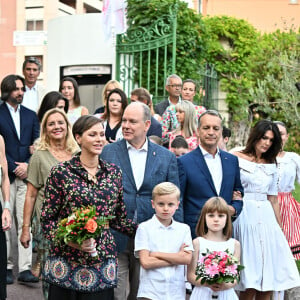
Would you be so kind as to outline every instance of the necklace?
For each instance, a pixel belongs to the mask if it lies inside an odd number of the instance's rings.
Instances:
[[[88,180],[93,181],[95,183],[97,183],[97,175],[96,177],[97,172],[100,168],[100,166],[98,163],[97,166],[89,166],[84,163],[80,160],[81,164],[84,166],[86,171],[87,171],[88,175]],[[87,169],[93,169],[93,172],[91,172]],[[96,167],[96,171],[95,169]]]
[[[97,168],[95,167],[99,168],[99,165],[97,161],[97,165],[93,166],[89,166],[86,164],[81,161],[83,160],[80,160],[81,164],[86,167],[92,169],[93,168]]]

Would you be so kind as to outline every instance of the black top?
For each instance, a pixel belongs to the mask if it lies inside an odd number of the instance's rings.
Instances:
[[[106,128],[105,132],[106,140],[110,143],[116,140],[116,136],[117,132],[120,127],[120,124],[116,125],[113,129],[111,129],[108,121],[107,122]]]

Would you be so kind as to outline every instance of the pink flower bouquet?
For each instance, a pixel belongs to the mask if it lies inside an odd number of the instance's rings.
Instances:
[[[245,267],[238,264],[238,260],[234,256],[230,254],[228,250],[222,251],[214,251],[210,252],[207,248],[207,252],[202,254],[203,255],[198,262],[196,269],[196,278],[198,281],[201,277],[201,284],[205,283],[209,285],[219,283],[219,284],[224,283],[232,283],[236,280],[239,281],[239,277],[240,271]]]
[[[112,216],[102,217],[104,216],[99,216],[99,214],[96,210],[95,206],[89,206],[87,207],[82,207],[77,209],[68,217],[61,220],[58,224],[58,228],[56,234],[56,240],[60,241],[63,240],[66,244],[69,242],[73,242],[81,245],[83,241],[90,238],[94,238],[100,235],[103,229],[109,229],[109,220],[113,218]],[[96,257],[97,255],[96,249],[90,256]]]

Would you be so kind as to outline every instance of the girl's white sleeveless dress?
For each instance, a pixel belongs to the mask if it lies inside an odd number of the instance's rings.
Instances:
[[[225,251],[227,248],[231,254],[234,254],[235,242],[236,241],[232,238],[228,240],[223,242],[219,242],[207,240],[201,237],[198,237],[199,245],[199,260],[202,256],[201,253],[206,253],[208,248],[211,251]],[[212,299],[212,295],[217,293],[211,290],[210,288],[202,286],[196,286],[193,290],[191,295],[190,300],[200,300],[205,299],[209,300]],[[218,296],[217,300],[238,300],[238,298],[233,288],[227,290],[218,292],[217,294]]]

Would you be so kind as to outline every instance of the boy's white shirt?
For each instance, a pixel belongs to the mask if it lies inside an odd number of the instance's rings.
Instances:
[[[193,247],[191,234],[189,226],[185,224],[177,222],[172,219],[172,223],[166,227],[157,219],[155,214],[151,219],[140,224],[137,231],[135,239],[135,256],[138,257],[138,251],[143,250],[154,252],[177,253],[184,242],[188,246],[184,249],[194,251]],[[141,267],[140,272],[140,282],[139,286],[138,297],[144,297],[152,299],[160,299],[185,300],[185,282],[184,265],[176,265],[172,266],[146,270]]]

